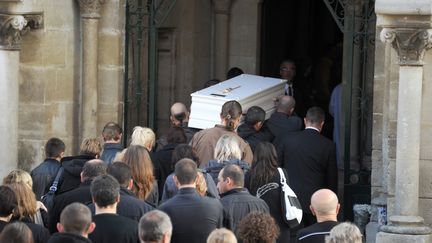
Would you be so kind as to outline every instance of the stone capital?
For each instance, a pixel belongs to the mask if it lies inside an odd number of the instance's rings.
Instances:
[[[77,0],[79,4],[81,14],[82,18],[100,18],[100,11],[102,4],[106,3],[105,2],[105,0]]]
[[[23,15],[5,14],[0,14],[0,49],[9,50],[19,50],[21,47],[21,37],[23,31],[27,25],[27,21]]]
[[[380,34],[380,37],[383,42],[387,42],[392,44],[392,46],[397,52],[399,59],[399,64],[407,66],[419,66],[423,65],[423,59],[425,51],[431,47],[432,47],[432,29],[406,28],[383,28]]]
[[[214,12],[217,14],[224,14],[228,15],[229,13],[232,2],[232,0],[212,0],[212,2],[214,6]]]
[[[0,49],[9,50],[19,50],[21,47],[21,40],[23,35],[30,29],[37,29],[42,28],[43,24],[43,17],[42,13],[30,13],[26,14],[0,14]]]

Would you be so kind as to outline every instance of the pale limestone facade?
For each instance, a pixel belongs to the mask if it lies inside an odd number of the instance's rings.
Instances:
[[[2,13],[24,15],[30,13],[42,14],[43,26],[23,32],[20,48],[13,50],[0,49],[0,89],[2,100],[7,97],[8,106],[4,106],[6,101],[0,103],[2,114],[9,114],[0,119],[0,127],[4,140],[11,143],[1,151],[3,155],[0,177],[16,166],[29,169],[44,159],[43,146],[48,138],[55,136],[64,140],[67,146],[67,154],[75,153],[82,137],[97,136],[107,121],[123,122],[125,38],[125,0],[74,0],[40,0],[0,1]],[[379,42],[383,28],[411,28],[430,29],[432,0],[407,1],[403,0],[376,1],[378,14],[376,27],[372,153],[372,203],[376,205],[387,204],[389,216],[422,216],[427,226],[432,226],[432,180],[429,175],[432,171],[432,114],[429,108],[432,102],[432,50],[426,51],[422,59],[424,65],[417,64],[405,66],[399,64],[399,55],[389,42]],[[167,125],[169,105],[176,101],[190,102],[189,93],[201,88],[204,82],[214,77],[223,78],[229,66],[241,66],[246,73],[258,74],[260,63],[260,0],[183,0],[178,1],[159,32],[159,97],[163,97],[156,107],[159,113],[158,122],[162,131]],[[415,77],[423,79],[411,92],[419,92],[407,101],[408,107],[401,107],[399,79],[406,78],[410,80]],[[411,118],[418,107],[417,120],[413,117],[412,124],[418,124],[417,129],[406,128],[407,136],[401,136],[398,121],[405,116],[397,113],[403,108]],[[367,234],[369,242],[373,242],[377,216],[375,206]],[[418,160],[418,167],[410,167],[414,174],[402,167],[397,172],[397,165],[411,166],[414,162],[401,161],[406,151],[411,151],[407,160]],[[415,196],[418,187],[418,210],[410,211],[403,199],[412,204],[410,197]],[[418,145],[406,143],[407,148],[396,147],[399,140],[417,141]],[[99,5],[94,9],[80,9],[80,4],[91,3]],[[415,185],[402,191],[396,180]],[[413,22],[426,24],[422,26],[410,26]],[[412,138],[411,130],[419,134]],[[87,27],[86,21],[93,22]],[[87,10],[92,12],[86,17]]]

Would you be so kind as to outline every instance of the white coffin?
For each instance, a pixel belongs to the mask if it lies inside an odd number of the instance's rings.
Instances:
[[[246,113],[247,109],[252,106],[259,106],[266,111],[266,120],[274,112],[275,108],[274,99],[284,94],[284,86],[286,82],[285,80],[245,74],[241,75],[215,85],[198,91],[191,94],[192,101],[190,119],[188,125],[190,127],[204,129],[213,127],[221,122],[220,115],[222,105],[227,101],[232,100],[236,100],[242,105],[243,113]]]

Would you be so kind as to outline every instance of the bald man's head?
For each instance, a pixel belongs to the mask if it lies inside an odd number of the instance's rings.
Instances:
[[[277,111],[280,112],[287,113],[285,114],[291,115],[294,110],[295,104],[295,99],[291,96],[283,96],[279,98],[278,106],[277,107]]]
[[[171,106],[170,113],[171,113],[170,117],[171,121],[174,126],[178,126],[182,125],[183,122],[187,122],[189,117],[189,112],[187,108],[183,103],[177,102]]]
[[[319,222],[319,217],[321,217],[334,216],[334,220],[336,220],[336,217],[339,211],[339,207],[340,207],[337,196],[335,193],[328,189],[320,189],[313,194],[311,198],[311,209],[314,214],[315,214]]]

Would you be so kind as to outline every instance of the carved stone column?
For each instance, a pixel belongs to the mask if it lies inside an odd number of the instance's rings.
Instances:
[[[100,17],[100,10],[101,6],[104,2],[104,0],[77,0],[80,8],[82,25],[82,90],[81,115],[81,139],[91,137],[95,137],[98,132],[97,129],[98,96],[97,90],[98,84],[98,68],[97,64],[98,52],[98,24]]]
[[[19,93],[19,58],[21,46],[21,38],[23,34],[31,28],[37,28],[41,26],[42,20],[42,15],[36,14],[32,14],[26,19],[26,15],[8,14],[0,14],[0,109],[1,113],[0,120],[0,133],[4,142],[0,148],[0,152],[2,155],[2,159],[0,163],[0,177],[2,178],[13,169],[17,169],[18,161],[18,115]]]
[[[213,0],[215,18],[214,27],[215,25],[214,37],[215,35],[214,42],[214,77],[225,81],[228,65],[228,52],[229,30],[229,16],[232,0]]]
[[[430,242],[432,239],[430,235],[432,230],[428,227],[424,226],[424,219],[419,216],[419,166],[421,119],[422,95],[423,67],[423,57],[426,50],[430,44],[432,29],[404,28],[384,28],[381,33],[381,39],[391,44],[396,51],[399,57],[399,77],[398,100],[397,134],[396,170],[395,203],[395,215],[389,217],[389,225],[381,226],[381,232],[377,236],[377,242]]]

